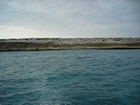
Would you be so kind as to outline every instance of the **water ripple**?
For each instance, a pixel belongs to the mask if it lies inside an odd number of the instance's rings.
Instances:
[[[139,99],[140,95],[140,50],[65,50],[63,51],[39,51],[35,52],[35,51],[29,52],[31,51],[11,52],[0,52],[0,72],[1,70],[0,77],[0,105],[139,105],[140,103]]]

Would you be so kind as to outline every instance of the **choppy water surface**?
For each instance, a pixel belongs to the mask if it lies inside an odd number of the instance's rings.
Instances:
[[[64,51],[32,51],[10,52],[0,52],[0,105],[140,105],[140,50],[66,50]]]

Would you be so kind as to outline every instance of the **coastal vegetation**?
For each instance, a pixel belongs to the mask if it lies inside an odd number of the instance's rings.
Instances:
[[[63,50],[80,49],[140,49],[140,38],[24,38],[22,39],[0,39],[0,51],[14,51],[31,50],[35,51],[40,50]]]

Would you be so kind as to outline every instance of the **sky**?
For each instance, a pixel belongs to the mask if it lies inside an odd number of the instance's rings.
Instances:
[[[106,37],[104,38],[113,37],[140,37],[140,0],[0,0],[0,39],[17,38],[57,38],[89,38]]]

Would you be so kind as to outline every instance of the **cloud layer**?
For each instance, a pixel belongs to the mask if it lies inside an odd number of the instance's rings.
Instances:
[[[139,0],[118,0],[120,1],[112,0],[23,0],[1,0],[0,3],[0,38],[10,38],[33,37],[139,37],[140,29],[140,17],[139,8],[140,4]]]

